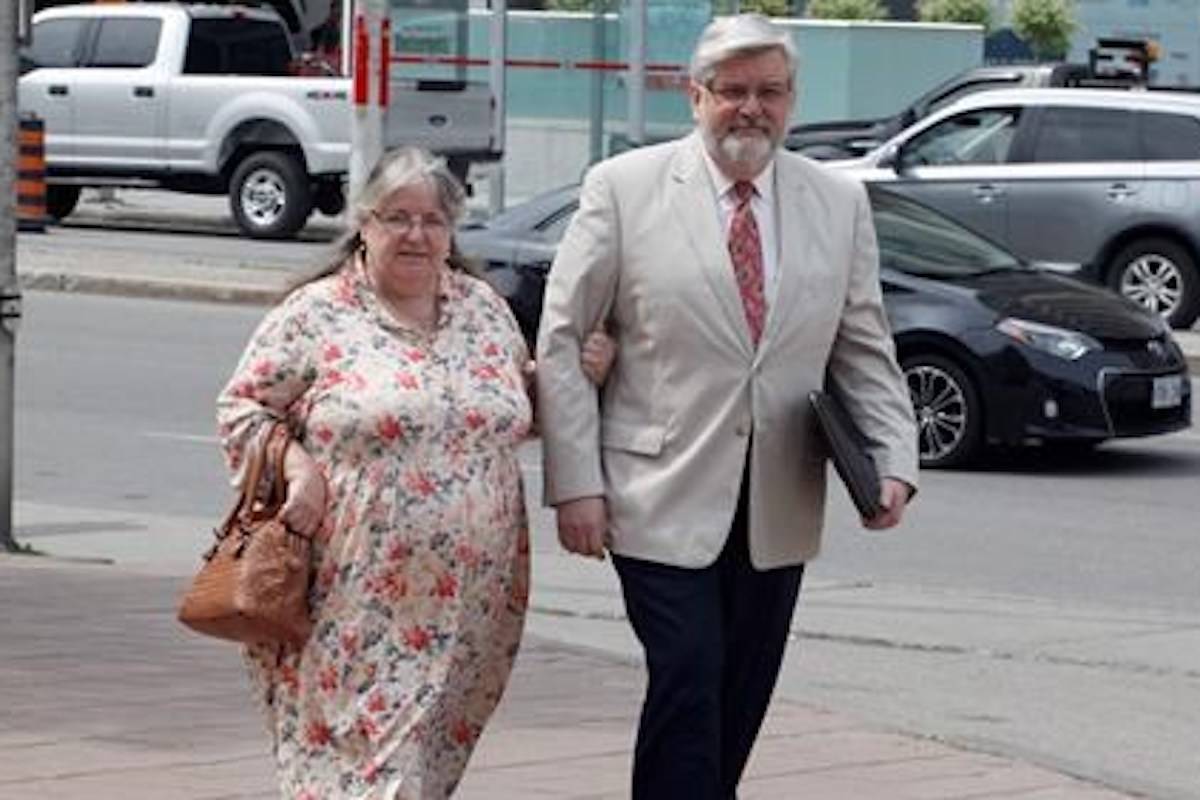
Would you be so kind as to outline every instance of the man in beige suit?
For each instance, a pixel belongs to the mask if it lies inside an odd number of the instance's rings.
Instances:
[[[910,405],[881,303],[875,234],[864,187],[780,148],[794,100],[795,50],[790,38],[763,17],[750,14],[716,20],[703,33],[692,58],[690,97],[698,129],[681,140],[633,151],[595,166],[584,180],[579,210],[560,245],[547,286],[538,347],[538,384],[545,456],[547,501],[556,507],[560,541],[571,552],[597,557],[612,552],[631,623],[645,650],[649,677],[635,754],[632,796],[637,800],[732,798],[768,705],[782,659],[804,564],[818,552],[825,503],[826,465],[805,397],[830,377],[868,438],[882,479],[882,514],[862,523],[877,530],[897,525],[916,483],[916,435]],[[618,355],[601,397],[581,371],[581,342],[598,326],[609,327]]]

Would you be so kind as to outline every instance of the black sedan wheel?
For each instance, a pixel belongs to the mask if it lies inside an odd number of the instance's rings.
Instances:
[[[981,408],[977,391],[964,371],[951,361],[940,356],[920,354],[907,357],[902,363],[918,426],[920,465],[924,467],[949,467],[965,464],[977,455],[981,439]]]

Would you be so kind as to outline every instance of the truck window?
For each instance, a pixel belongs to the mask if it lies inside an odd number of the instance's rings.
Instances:
[[[285,29],[277,23],[240,17],[236,18],[193,18],[185,58],[183,74],[206,75],[287,76],[293,55]]]
[[[22,52],[27,69],[46,68],[63,68],[77,66],[80,37],[87,23],[83,18],[61,18],[42,21],[33,27],[32,44]]]
[[[89,67],[106,68],[139,68],[153,64],[157,53],[161,24],[161,20],[144,18],[113,18],[101,20],[91,54],[85,65]]]

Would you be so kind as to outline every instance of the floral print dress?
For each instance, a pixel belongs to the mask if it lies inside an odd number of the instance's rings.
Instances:
[[[479,735],[504,690],[518,647],[528,595],[528,534],[521,478],[515,450],[532,423],[522,372],[527,350],[507,306],[485,283],[459,272],[442,276],[437,330],[424,335],[398,325],[368,287],[357,263],[296,290],[262,321],[218,403],[219,432],[231,468],[240,469],[245,448],[274,419],[284,419],[324,473],[329,490],[329,512],[314,547],[313,636],[299,653],[264,647],[247,648],[247,661],[266,712],[283,796],[295,800],[446,798],[453,792]]]

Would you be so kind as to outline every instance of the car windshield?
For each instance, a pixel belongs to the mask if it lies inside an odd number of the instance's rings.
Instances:
[[[871,197],[882,266],[918,276],[942,278],[957,278],[1004,270],[1027,269],[1015,256],[943,215],[924,206],[879,189],[872,189]]]

